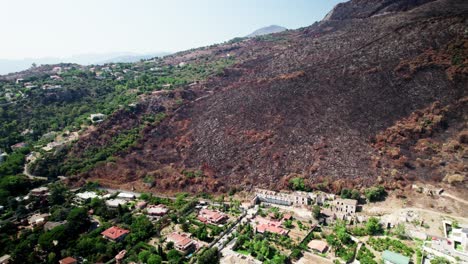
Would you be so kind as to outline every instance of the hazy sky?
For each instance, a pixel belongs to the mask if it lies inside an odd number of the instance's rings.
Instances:
[[[0,0],[0,58],[7,59],[35,58],[48,56],[61,57],[89,53],[130,52],[143,53],[163,51],[178,51],[225,41],[238,36],[244,36],[261,27],[276,24],[292,29],[309,25],[325,16],[339,0],[184,0],[24,0]]]

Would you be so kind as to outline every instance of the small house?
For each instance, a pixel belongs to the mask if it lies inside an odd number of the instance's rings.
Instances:
[[[66,257],[66,258],[59,260],[59,264],[76,264],[77,262],[77,260],[72,257]]]
[[[182,233],[182,234],[175,232],[173,233],[168,235],[166,241],[169,242],[173,242],[174,244],[175,249],[184,253],[186,253],[195,248],[195,242],[191,239],[189,234]]]
[[[325,241],[319,240],[312,240],[308,243],[307,247],[314,251],[322,254],[326,252],[328,249],[328,245]]]
[[[107,229],[100,234],[103,235],[104,238],[115,242],[120,241],[125,238],[125,236],[131,231],[115,226],[112,227]]]
[[[163,216],[169,212],[169,208],[162,204],[158,204],[160,205],[152,205],[148,206],[147,210],[147,214],[153,216]]]
[[[198,216],[197,219],[204,223],[219,224],[223,223],[227,219],[228,219],[227,215],[218,211],[215,211],[207,209],[201,209]]]

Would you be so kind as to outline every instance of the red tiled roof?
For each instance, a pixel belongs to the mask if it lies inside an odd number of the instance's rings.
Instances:
[[[71,257],[67,257],[59,261],[60,264],[73,264],[77,263],[77,260]]]
[[[205,219],[210,221],[216,223],[224,219],[227,216],[224,214],[219,212],[206,209],[202,209],[200,212],[199,217],[200,221],[204,221],[200,219]]]
[[[194,242],[186,235],[182,235],[178,233],[175,232],[167,236],[167,240],[173,242],[177,248],[182,248],[182,250]]]
[[[126,234],[130,233],[130,231],[116,226],[114,226],[106,230],[101,233],[102,235],[110,239],[115,240]]]
[[[261,224],[256,227],[257,231],[257,232],[262,233],[267,232],[274,233],[282,235],[286,235],[288,232],[288,230],[283,229],[283,228],[271,225],[263,224]]]

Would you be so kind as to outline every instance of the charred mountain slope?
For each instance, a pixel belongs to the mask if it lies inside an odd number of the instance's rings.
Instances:
[[[466,158],[466,113],[468,46],[467,26],[468,4],[462,0],[412,1],[410,6],[397,4],[405,1],[383,1],[380,10],[387,8],[392,13],[379,13],[378,6],[369,11],[368,1],[355,0],[348,3],[352,8],[340,7],[324,21],[302,29],[280,33],[236,43],[229,43],[210,48],[180,53],[166,58],[167,64],[188,63],[211,56],[231,55],[239,62],[219,75],[185,90],[191,97],[182,97],[184,104],[167,112],[168,117],[156,125],[150,125],[145,128],[137,145],[116,157],[115,161],[102,164],[87,172],[73,177],[72,180],[97,179],[108,185],[130,184],[142,189],[141,180],[148,176],[154,178],[157,190],[224,191],[234,186],[244,187],[261,186],[276,188],[284,187],[290,177],[303,177],[311,184],[319,183],[335,190],[348,185],[360,186],[384,183],[393,187],[402,187],[413,180],[440,181],[449,174],[465,175],[467,171]],[[108,127],[82,138],[68,154],[68,159],[79,157],[88,145],[104,140],[113,123],[122,125],[126,118],[136,118],[121,112],[102,125]],[[421,154],[421,139],[432,139],[440,148],[434,150],[444,163],[420,162],[431,159],[431,154]],[[154,114],[160,100],[156,96],[141,100],[141,115]],[[441,148],[447,141],[458,146],[451,152]],[[391,136],[402,140],[387,140]]]

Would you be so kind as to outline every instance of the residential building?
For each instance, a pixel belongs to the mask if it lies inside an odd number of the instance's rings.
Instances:
[[[300,191],[292,192],[280,192],[262,189],[256,188],[256,196],[258,201],[268,203],[274,204],[292,206],[290,205],[299,206],[303,206],[309,204],[309,195],[305,192],[298,192]]]
[[[262,234],[266,232],[273,233],[281,235],[288,235],[289,231],[290,230],[284,229],[282,227],[271,225],[265,224],[261,224],[256,226],[256,230],[258,233],[262,233]]]
[[[382,255],[382,258],[385,264],[409,264],[410,260],[411,259],[407,257],[397,253],[386,250],[385,250]]]
[[[127,204],[127,201],[122,199],[110,199],[105,202],[108,207],[115,208],[119,207],[120,206],[118,205],[123,206]]]
[[[267,232],[274,233],[282,235],[286,235],[290,232],[289,231],[281,227],[282,221],[274,220],[269,219],[258,216],[254,219],[254,223],[256,224],[255,230],[259,233],[263,233]]]
[[[169,208],[162,204],[158,204],[160,205],[152,205],[148,206],[147,210],[147,214],[153,216],[163,216],[169,212]]]
[[[87,192],[83,192],[75,194],[76,199],[79,201],[85,201],[89,199],[93,199],[94,198],[99,197],[95,192],[85,191]]]
[[[337,212],[339,212],[347,214],[353,214],[356,212],[358,201],[353,199],[344,199],[338,198],[332,202],[332,206],[331,207],[332,211]]]
[[[175,232],[168,235],[166,241],[169,242],[173,242],[174,244],[174,248],[181,252],[186,253],[195,248],[195,243],[194,241],[190,239],[190,234],[180,233]]]
[[[34,228],[34,227],[38,227],[44,225],[47,221],[47,220],[50,215],[47,213],[45,214],[35,214],[28,218],[28,222],[30,226]]]
[[[18,149],[23,148],[28,146],[28,144],[24,142],[19,142],[21,143],[17,143],[13,145],[10,147],[13,151]]]
[[[48,187],[37,187],[39,188],[35,188],[30,191],[30,195],[35,196],[42,196],[47,195],[49,191]]]
[[[328,246],[327,242],[320,240],[314,240],[316,239],[312,240],[308,243],[308,248],[309,248],[314,251],[320,253],[324,253],[328,250]]]
[[[107,229],[100,234],[105,238],[112,241],[120,241],[131,231],[115,226],[112,227]]]
[[[449,236],[449,238],[453,240],[454,244],[454,248],[457,250],[468,253],[468,228],[454,228]]]
[[[207,209],[201,209],[199,213],[197,219],[204,223],[219,224],[223,223],[228,217],[227,215],[218,211],[215,211]]]
[[[132,200],[136,199],[136,196],[133,194],[132,193],[120,192],[117,196],[117,198],[128,200]]]
[[[66,258],[59,260],[59,264],[76,264],[78,263],[77,260],[71,257],[66,257]]]

